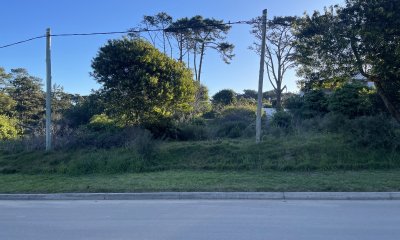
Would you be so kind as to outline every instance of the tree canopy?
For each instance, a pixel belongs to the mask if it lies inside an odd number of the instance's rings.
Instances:
[[[236,100],[236,95],[237,95],[233,90],[229,89],[225,89],[216,93],[212,98],[212,103],[217,106],[226,106],[235,103],[237,99]]]
[[[190,18],[186,17],[175,20],[165,12],[161,12],[155,15],[145,15],[139,27],[139,29],[156,29],[160,31],[149,31],[142,36],[137,33],[130,33],[129,36],[135,39],[143,37],[149,41],[154,47],[162,49],[163,53],[170,56],[172,58],[177,47],[176,59],[182,62],[187,58],[187,66],[193,69],[195,79],[200,82],[204,59],[206,54],[207,50],[211,49],[217,51],[225,63],[229,63],[234,56],[233,51],[234,45],[226,41],[226,36],[231,28],[231,26],[224,24],[223,20],[219,20],[212,18],[204,18],[203,16],[197,15]],[[134,28],[130,30],[137,30],[138,28]]]
[[[102,86],[101,90],[106,99],[107,108],[111,110],[127,123],[134,124],[140,124],[146,121],[157,121],[157,117],[169,117],[176,113],[190,112],[194,99],[196,88],[191,72],[183,64],[168,57],[146,41],[138,39],[130,39],[125,38],[116,40],[110,40],[105,46],[101,47],[97,55],[92,62],[93,76]]]
[[[374,82],[377,91],[391,115],[400,123],[400,29],[400,2],[389,0],[372,1],[368,0],[346,0],[346,6],[334,6],[325,9],[324,13],[316,12],[311,15],[306,15],[298,22],[296,30],[296,42],[297,60],[300,65],[299,75],[307,79],[322,81],[336,79],[348,79],[360,74],[369,81]]]

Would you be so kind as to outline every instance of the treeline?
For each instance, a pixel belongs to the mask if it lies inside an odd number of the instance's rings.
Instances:
[[[248,89],[238,94],[231,90],[222,90],[209,99],[207,87],[201,84],[201,74],[206,51],[214,50],[220,53],[223,60],[227,63],[232,59],[234,46],[225,41],[231,27],[219,20],[197,16],[175,20],[165,12],[145,17],[136,29],[163,29],[163,31],[150,31],[139,34],[133,33],[118,39],[109,40],[93,58],[91,75],[102,87],[87,97],[65,93],[60,86],[53,86],[53,131],[56,148],[107,147],[138,146],[147,147],[152,139],[197,140],[248,137],[254,136],[254,120],[256,92]],[[271,118],[264,118],[265,134],[281,135],[316,132],[324,134],[338,134],[358,146],[372,146],[396,149],[399,135],[398,125],[392,120],[400,121],[400,74],[399,70],[400,48],[398,26],[400,15],[400,6],[389,0],[375,2],[347,0],[346,5],[327,8],[323,11],[300,17],[277,17],[268,22],[266,74],[273,87],[272,91],[264,93],[264,107],[274,107],[279,111]],[[41,149],[44,130],[44,96],[40,80],[28,74],[26,70],[16,69],[8,73],[1,69],[0,73],[1,87],[0,138],[5,139],[16,139],[33,149]],[[301,94],[285,93],[284,78],[286,71],[296,66]],[[251,32],[256,40],[252,48],[258,53],[260,46],[260,22],[255,19]],[[374,87],[366,87],[368,82],[373,83]],[[18,146],[15,141],[10,146]]]

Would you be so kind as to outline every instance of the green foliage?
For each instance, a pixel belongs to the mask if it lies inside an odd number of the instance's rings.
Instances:
[[[2,115],[13,116],[15,113],[15,109],[16,103],[8,94],[1,92],[0,93],[0,114]]]
[[[321,90],[312,90],[305,93],[304,96],[295,95],[290,97],[286,100],[284,106],[297,118],[312,118],[318,116],[325,115],[328,111],[328,96]]]
[[[224,107],[225,106],[233,104],[237,101],[236,96],[237,95],[233,90],[229,89],[225,89],[216,93],[212,98],[212,102],[214,106]]]
[[[339,134],[318,134],[311,135],[284,135],[280,137],[264,136],[262,143],[256,144],[253,139],[249,140],[238,139],[226,140],[187,142],[164,142],[151,153],[151,157],[147,158],[131,148],[126,147],[107,149],[84,149],[69,151],[59,151],[51,153],[46,153],[42,151],[6,154],[0,153],[0,171],[19,173],[67,173],[77,175],[95,174],[101,173],[148,172],[164,170],[233,170],[237,171],[244,170],[270,170],[287,171],[338,170],[387,169],[400,167],[400,155],[398,151],[391,151],[351,145]]]
[[[307,117],[311,117],[319,115],[322,115],[328,112],[328,99],[325,93],[321,90],[313,90],[309,92],[308,92],[304,95],[303,116]]]
[[[217,20],[213,18],[205,18],[199,15],[190,18],[186,17],[175,20],[165,12],[161,12],[154,15],[145,15],[138,28],[152,29],[166,29],[162,33],[156,32],[149,32],[145,35],[141,35],[135,32],[127,34],[133,39],[146,39],[155,47],[159,47],[164,54],[168,55],[172,58],[174,54],[179,62],[183,62],[187,58],[187,66],[193,69],[196,81],[201,82],[201,76],[205,55],[208,50],[213,50],[220,54],[221,58],[225,63],[229,63],[234,56],[233,51],[234,45],[225,41],[227,34],[232,26],[222,24],[224,20]],[[134,32],[137,28],[132,28]]]
[[[24,69],[11,69],[10,79],[8,80],[8,84],[5,90],[9,95],[15,102],[15,116],[18,120],[24,127],[24,131],[29,133],[36,132],[41,132],[42,128],[41,124],[43,119],[44,109],[44,93],[41,87],[42,87],[41,80],[28,74],[28,72]]]
[[[378,93],[391,115],[400,123],[400,72],[397,68],[400,64],[400,44],[398,40],[400,19],[400,4],[391,0],[372,1],[366,0],[346,0],[346,6],[342,7],[338,6],[328,8],[322,13],[316,12],[311,16],[306,15],[297,23],[296,32],[297,42],[296,46],[297,60],[301,67],[298,73],[306,78],[321,81],[333,79],[348,79],[360,73],[366,80],[374,82]]]
[[[98,92],[94,92],[87,96],[76,96],[75,104],[66,110],[64,112],[63,116],[68,123],[72,128],[77,128],[78,126],[88,124],[90,120],[94,115],[98,115],[106,112],[106,107],[104,101],[104,96],[100,92],[96,91]]]
[[[344,86],[336,90],[329,99],[329,110],[333,112],[342,114],[351,118],[359,116],[369,115],[374,111],[370,95],[373,94],[373,91],[364,86],[357,84],[345,84]]]
[[[115,120],[114,120],[110,118],[105,114],[98,114],[100,115],[95,115],[91,118],[89,124],[88,123],[87,127],[94,131],[106,131],[115,129],[117,124],[116,124]]]
[[[220,55],[223,61],[228,64],[234,56],[233,51],[234,45],[225,41],[227,34],[232,27],[223,23],[223,20],[219,20],[212,18],[204,18],[199,15],[195,16],[190,18],[185,18],[179,19],[171,24],[167,31],[168,32],[174,35],[179,47],[179,60],[182,62],[184,49],[186,50],[186,54],[194,53],[193,60],[193,66],[195,75],[195,79],[199,82],[201,82],[201,76],[205,54],[208,49],[216,50]],[[189,62],[187,66],[190,66]],[[197,58],[198,55],[200,59]]]
[[[215,125],[213,128],[214,136],[220,138],[231,138],[248,137],[254,133],[255,113],[255,106],[249,105],[232,105],[224,108],[215,120]]]
[[[258,98],[258,92],[254,90],[246,89],[244,91],[243,89],[243,94],[239,95],[238,96],[238,97],[242,97],[248,99],[252,99],[257,100]]]
[[[195,101],[194,101],[193,105],[193,109],[192,116],[197,117],[202,115],[207,112],[211,111],[212,107],[210,101],[208,93],[208,88],[205,86],[196,81],[195,83],[196,87]]]
[[[219,120],[224,121],[236,121],[247,122],[251,122],[255,120],[255,116],[256,108],[255,106],[247,105],[240,105],[236,106],[228,106],[224,108],[221,112],[221,116],[220,116]]]
[[[388,149],[392,150],[395,149],[400,150],[400,130],[398,124],[393,123],[389,118],[383,115],[376,116],[363,116],[349,122],[347,126],[347,130],[350,134],[349,139],[350,142],[358,146],[374,148],[379,149]]]
[[[191,112],[195,94],[195,85],[192,79],[190,71],[181,63],[177,62],[163,54],[147,42],[137,39],[130,40],[125,38],[118,40],[111,40],[104,46],[99,51],[92,63],[93,70],[92,74],[98,83],[102,84],[102,91],[106,98],[106,102],[109,109],[113,109],[116,115],[124,119],[127,123],[136,124],[141,124],[147,122],[154,122],[158,121],[159,116],[168,117],[177,112]]]
[[[299,95],[293,95],[286,100],[284,104],[284,108],[285,108],[291,111],[294,115],[298,115],[301,114],[301,110],[304,104],[304,98]]]
[[[20,130],[17,124],[17,120],[4,115],[0,115],[0,140],[5,140],[16,139],[19,135],[20,134]]]
[[[290,129],[292,128],[292,124],[293,118],[291,114],[285,111],[277,111],[272,117],[271,121],[271,125],[277,127],[285,129]]]
[[[183,141],[193,141],[206,140],[210,138],[209,134],[208,129],[204,122],[200,119],[196,119],[188,123],[185,123],[178,125],[177,134],[177,139]]]

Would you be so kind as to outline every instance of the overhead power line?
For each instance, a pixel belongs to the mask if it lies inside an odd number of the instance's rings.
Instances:
[[[153,32],[158,32],[163,31],[168,32],[172,32],[180,30],[189,29],[203,28],[210,27],[227,26],[231,25],[246,24],[250,25],[251,24],[257,23],[260,21],[251,20],[249,21],[243,21],[227,22],[218,24],[202,25],[185,27],[169,28],[149,29],[145,28],[139,29],[132,29],[124,31],[97,32],[85,33],[68,33],[56,34],[52,34],[49,36],[56,37],[60,37],[81,36],[105,35],[124,34],[134,33]],[[5,48],[24,43],[39,39],[44,38],[47,36],[45,35],[42,35],[35,37],[5,45],[1,46],[0,45],[0,49]]]
[[[38,39],[44,38],[47,36],[43,35],[41,36],[39,36],[24,40],[16,42],[2,46],[0,48],[5,48],[20,44],[31,41]]]

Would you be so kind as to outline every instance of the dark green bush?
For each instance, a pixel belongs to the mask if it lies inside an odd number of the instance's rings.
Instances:
[[[231,138],[238,138],[244,136],[245,132],[245,130],[249,125],[248,123],[237,121],[233,121],[229,122],[224,122],[219,124],[217,129],[216,136],[222,138],[226,138],[224,137]]]
[[[370,115],[374,112],[373,105],[371,99],[371,94],[373,94],[373,91],[367,87],[362,85],[358,83],[349,83],[338,89],[333,93],[329,100],[329,110],[335,113],[342,114],[351,118],[354,118],[360,116]]]
[[[184,141],[193,140],[193,141],[200,140],[204,140],[208,139],[209,135],[207,129],[205,125],[201,125],[190,123],[188,124],[182,124],[182,125],[178,127],[177,138],[180,140]]]
[[[349,119],[345,115],[336,113],[329,113],[322,117],[319,121],[319,130],[321,130],[327,132],[335,133],[342,132],[345,127],[349,124]]]
[[[284,102],[284,108],[289,110],[294,116],[301,116],[304,104],[304,98],[299,95],[295,95],[290,97]]]
[[[225,107],[214,121],[213,128],[213,134],[210,134],[215,137],[222,138],[237,138],[247,136],[249,135],[250,130],[249,128],[254,124],[255,120],[255,111],[254,106],[250,105],[241,105],[239,106],[231,106]]]
[[[223,109],[219,118],[220,123],[221,122],[228,122],[232,121],[245,122],[249,123],[254,121],[255,119],[255,111],[254,107],[249,105],[244,105],[246,106],[229,106]]]
[[[304,97],[304,103],[302,108],[301,109],[301,116],[304,118],[309,118],[326,114],[328,111],[328,99],[325,93],[321,90],[312,90],[310,91],[305,93],[303,99]]]
[[[400,145],[400,129],[397,123],[396,123],[391,119],[384,115],[379,115],[377,116],[364,116],[351,120],[347,126],[346,132],[348,132],[350,136],[348,136],[351,142],[359,146],[375,148],[394,149],[398,149]]]
[[[134,135],[135,134],[133,139],[125,143],[125,147],[128,148],[135,150],[137,153],[146,158],[149,158],[153,156],[157,149],[157,143],[153,138],[153,136],[149,131],[145,130],[139,131],[138,130],[134,131]]]
[[[215,106],[221,106],[221,107],[233,104],[237,101],[236,96],[237,95],[233,90],[229,89],[225,89],[216,93],[212,98],[212,104]]]
[[[283,111],[278,111],[272,116],[271,121],[271,125],[276,127],[288,129],[292,127],[292,124],[293,118],[291,114],[287,112]]]

